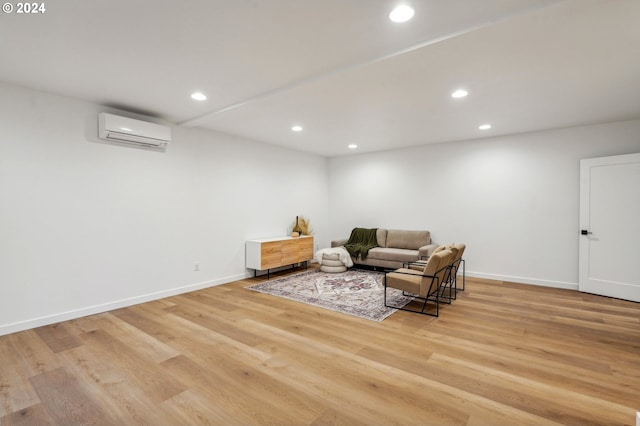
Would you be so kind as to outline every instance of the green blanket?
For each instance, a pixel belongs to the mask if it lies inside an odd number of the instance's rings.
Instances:
[[[370,229],[366,228],[354,228],[351,233],[350,238],[344,246],[347,251],[354,257],[357,258],[366,259],[368,252],[370,249],[378,246],[376,236],[377,232],[377,228]]]

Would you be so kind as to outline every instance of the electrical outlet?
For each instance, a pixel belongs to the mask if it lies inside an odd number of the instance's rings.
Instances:
[[[194,267],[193,270],[196,271],[200,271],[200,264],[198,263],[194,263]]]

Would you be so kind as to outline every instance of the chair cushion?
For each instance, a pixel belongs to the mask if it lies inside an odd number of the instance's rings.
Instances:
[[[447,267],[452,260],[454,255],[451,250],[442,250],[432,255],[427,262],[426,266],[423,271],[407,268],[401,268],[386,274],[386,285],[407,292],[424,297],[432,294],[438,290],[438,286],[442,284],[446,276]]]
[[[422,280],[422,273],[423,272],[411,269],[401,268],[393,272],[386,273],[386,286],[398,289],[411,294],[418,295],[420,294],[420,284]]]

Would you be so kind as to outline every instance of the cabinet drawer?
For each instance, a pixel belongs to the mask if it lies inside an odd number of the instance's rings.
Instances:
[[[281,242],[278,241],[274,242],[269,242],[261,244],[261,269],[268,269],[276,267],[281,265]]]
[[[297,262],[302,262],[310,260],[314,257],[314,241],[313,237],[309,237],[305,238],[301,238],[298,242],[297,258]]]
[[[298,240],[289,240],[287,241],[283,241],[281,249],[282,257],[282,264],[285,265],[299,262],[298,261]]]
[[[261,246],[261,256],[267,256],[275,253],[279,253],[282,242],[278,241],[274,241],[276,242],[270,242],[262,243]]]
[[[299,245],[299,249],[313,253],[314,245],[314,238],[312,237],[308,237],[310,238],[305,238],[300,240]]]
[[[298,246],[301,248],[313,248],[314,238],[312,237],[303,237],[305,238],[300,238],[298,241]]]
[[[313,248],[312,246],[308,246],[310,247],[302,248],[299,252],[300,261],[304,261],[308,260],[313,259],[314,255]]]

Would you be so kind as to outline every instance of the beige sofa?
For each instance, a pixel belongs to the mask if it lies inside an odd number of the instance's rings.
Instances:
[[[357,259],[352,256],[354,264],[365,265],[393,269],[400,268],[405,263],[427,258],[439,246],[431,243],[430,231],[392,230],[378,228],[376,235],[378,247],[370,249],[366,259]],[[331,242],[331,247],[337,247],[342,246],[347,243],[348,239],[336,240]]]

